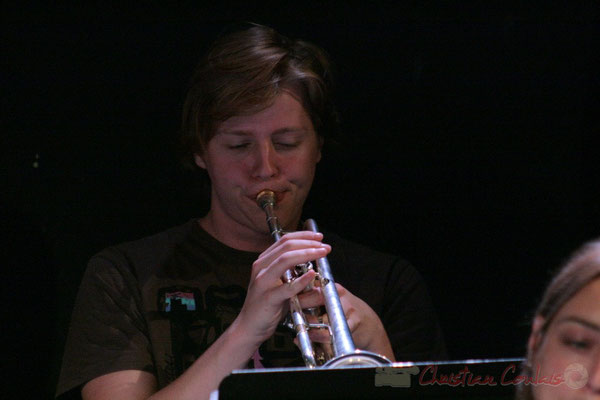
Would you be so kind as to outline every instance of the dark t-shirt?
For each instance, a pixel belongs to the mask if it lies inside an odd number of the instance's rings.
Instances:
[[[155,374],[160,389],[173,381],[203,353],[236,318],[244,301],[252,264],[259,254],[234,249],[222,244],[203,230],[195,219],[185,224],[150,237],[105,249],[90,260],[80,287],[72,317],[57,390],[57,396],[79,387],[93,378],[116,371],[131,369],[143,370]],[[372,307],[380,317],[388,333],[397,361],[437,360],[445,358],[445,349],[440,329],[423,281],[415,269],[405,261],[344,240],[334,234],[325,233],[324,242],[331,244],[333,250],[328,257],[335,280]],[[293,340],[293,334],[281,326],[249,362],[248,367],[279,367],[304,365]]]

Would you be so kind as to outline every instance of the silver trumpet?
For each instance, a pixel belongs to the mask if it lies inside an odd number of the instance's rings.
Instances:
[[[312,368],[319,366],[330,368],[348,365],[381,366],[391,364],[390,360],[381,355],[366,351],[356,349],[344,313],[327,258],[324,257],[316,260],[316,271],[324,295],[325,307],[329,320],[328,324],[312,324],[308,323],[297,296],[293,296],[290,300],[290,319],[297,336],[301,353],[307,367]],[[270,190],[263,190],[256,197],[257,204],[265,211],[268,226],[274,241],[279,241],[284,234],[274,213],[275,201],[275,193]],[[328,329],[331,339],[331,346],[326,345],[316,353],[307,333],[311,329]],[[283,282],[289,284],[299,275],[291,270],[287,270],[282,278]],[[316,222],[309,218],[304,225],[304,229],[318,232]],[[296,266],[296,270],[305,271],[313,267],[311,262],[307,265]]]

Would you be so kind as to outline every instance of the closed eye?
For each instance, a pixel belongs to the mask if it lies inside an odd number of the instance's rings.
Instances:
[[[572,340],[568,339],[564,339],[563,342],[566,346],[570,347],[577,350],[586,350],[590,348],[592,344],[588,341]]]
[[[299,143],[300,142],[289,142],[291,143],[283,142],[278,142],[274,143],[275,148],[278,149],[286,150],[291,149],[298,147]]]
[[[235,150],[236,149],[244,149],[250,146],[250,143],[238,143],[240,144],[236,144],[228,145],[228,148],[231,149]]]

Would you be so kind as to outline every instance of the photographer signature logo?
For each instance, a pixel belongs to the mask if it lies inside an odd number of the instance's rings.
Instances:
[[[447,373],[440,373],[437,365],[402,367],[377,367],[375,373],[375,386],[380,387],[384,386],[409,388],[412,384],[414,376],[419,386],[438,386],[461,387],[484,386],[504,386],[524,384],[529,385],[545,385],[556,386],[564,384],[573,389],[579,389],[585,386],[589,378],[588,370],[582,365],[577,363],[569,364],[563,372],[546,375],[541,375],[539,365],[531,376],[518,373],[518,365],[513,363],[507,366],[499,376],[477,374],[466,365],[457,368],[454,372]]]

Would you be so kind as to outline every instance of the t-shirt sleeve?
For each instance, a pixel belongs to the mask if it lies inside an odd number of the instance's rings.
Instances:
[[[383,301],[382,320],[387,332],[395,354],[397,361],[431,361],[447,359],[446,349],[441,329],[430,297],[423,279],[416,269],[402,259],[397,259],[389,272]]]
[[[57,390],[57,397],[74,390],[78,391],[83,384],[97,377],[116,371],[133,369],[154,372],[147,327],[142,312],[142,302],[136,279],[124,256],[116,250],[108,250],[92,258],[89,263],[80,286],[70,324]]]

